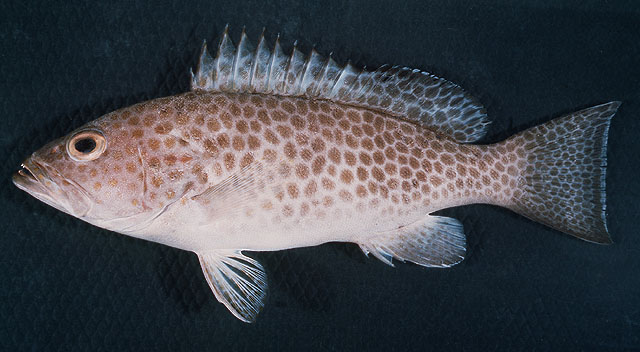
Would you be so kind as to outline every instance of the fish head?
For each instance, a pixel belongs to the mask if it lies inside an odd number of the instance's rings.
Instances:
[[[144,206],[143,194],[145,190],[141,151],[118,127],[113,116],[106,115],[100,119],[93,121],[63,137],[50,142],[35,152],[22,163],[22,168],[13,175],[13,183],[19,188],[41,201],[59,210],[93,224],[116,231],[122,230],[124,223],[113,220],[120,219],[128,219],[153,210]]]

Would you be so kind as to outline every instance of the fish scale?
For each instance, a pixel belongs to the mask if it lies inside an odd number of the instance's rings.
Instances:
[[[449,267],[463,260],[467,251],[463,225],[454,218],[430,215],[435,211],[459,205],[482,203],[502,206],[578,238],[597,243],[611,243],[606,225],[605,165],[607,128],[620,103],[607,103],[561,117],[491,145],[471,145],[485,135],[489,122],[479,101],[453,83],[418,70],[388,65],[370,73],[324,58],[314,50],[307,58],[295,48],[285,57],[278,40],[270,51],[263,36],[254,48],[243,32],[237,49],[225,29],[214,59],[204,45],[190,92],[140,103],[108,114],[43,147],[26,160],[13,178],[14,184],[44,202],[92,224],[124,234],[195,252],[215,297],[239,319],[253,322],[265,301],[267,278],[259,262],[243,254],[241,250],[278,250],[337,241],[356,242],[363,251],[392,266],[394,261],[408,261],[427,267]]]

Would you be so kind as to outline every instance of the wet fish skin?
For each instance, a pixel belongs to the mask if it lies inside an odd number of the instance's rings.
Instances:
[[[620,103],[614,102],[586,109],[532,128],[494,145],[470,145],[484,135],[488,122],[483,108],[456,85],[416,70],[386,67],[372,73],[359,72],[349,66],[341,68],[313,52],[306,62],[296,50],[287,59],[276,44],[272,52],[265,49],[263,37],[254,50],[243,35],[237,50],[224,33],[216,60],[211,59],[204,48],[191,92],[140,103],[108,114],[43,147],[23,163],[24,169],[14,175],[14,183],[40,200],[85,221],[107,229],[198,253],[205,277],[215,295],[239,320],[253,321],[263,304],[267,281],[260,263],[242,254],[241,250],[276,250],[337,241],[357,242],[363,250],[392,265],[392,258],[431,267],[449,267],[465,258],[465,238],[460,221],[428,214],[453,206],[480,203],[502,206],[574,236],[601,244],[611,242],[606,228],[604,187],[607,128]]]

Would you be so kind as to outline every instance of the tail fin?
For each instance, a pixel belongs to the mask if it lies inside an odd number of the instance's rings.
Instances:
[[[606,224],[606,201],[605,182],[607,135],[611,119],[618,109],[620,102],[610,102],[573,113],[529,129],[511,138],[524,146],[526,163],[521,170],[518,190],[514,192],[515,211],[536,221],[584,240],[604,244],[611,243]]]

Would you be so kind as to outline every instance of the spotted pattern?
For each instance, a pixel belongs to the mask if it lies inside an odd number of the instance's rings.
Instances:
[[[507,141],[506,145],[513,149],[521,159],[515,166],[521,170],[518,188],[514,193],[513,209],[533,219],[575,236],[598,243],[610,243],[606,223],[606,196],[605,192],[606,146],[607,133],[610,121],[620,104],[616,101],[583,110],[551,121],[518,134]]]
[[[320,218],[338,214],[343,218],[374,211],[382,216],[406,215],[412,212],[426,213],[444,207],[472,202],[508,202],[516,185],[518,154],[510,147],[499,151],[489,147],[461,145],[450,138],[409,122],[401,121],[374,110],[351,107],[326,101],[256,95],[211,93],[196,91],[174,97],[155,100],[113,113],[101,121],[104,126],[117,123],[119,128],[112,133],[125,137],[120,172],[115,177],[126,178],[128,174],[137,173],[142,182],[128,189],[140,189],[134,198],[139,207],[150,206],[154,201],[164,202],[175,199],[189,189],[205,189],[242,170],[256,160],[276,167],[283,189],[260,195],[256,208],[270,212],[272,221],[308,216]],[[126,132],[140,123],[140,116],[144,116],[149,126],[140,128],[141,133]]]
[[[108,148],[100,158],[86,163],[77,163],[65,156],[64,139],[55,142],[43,159],[73,174],[79,185],[95,194],[98,203],[119,203],[118,213],[158,209],[191,195],[199,194],[257,163],[272,171],[277,187],[263,187],[246,206],[246,216],[263,216],[268,222],[294,224],[301,221],[330,219],[334,220],[359,218],[365,215],[383,218],[418,216],[452,206],[474,203],[489,203],[509,207],[530,217],[570,233],[604,225],[597,213],[604,209],[604,197],[599,193],[603,186],[580,191],[593,182],[593,173],[604,175],[602,150],[606,141],[596,136],[606,135],[607,118],[589,119],[584,116],[593,112],[549,123],[515,136],[501,143],[485,146],[459,144],[452,138],[411,122],[399,120],[382,112],[321,100],[291,97],[195,91],[172,97],[157,99],[113,112],[89,124],[88,128],[97,128],[106,133]],[[581,130],[594,144],[564,144],[575,130]],[[596,110],[603,116],[611,112],[609,107]],[[569,210],[578,214],[573,218],[563,217]],[[534,182],[549,176],[554,182]],[[584,165],[577,172],[574,163]],[[592,120],[600,123],[584,125]],[[582,208],[570,209],[578,203]]]
[[[325,59],[314,51],[307,57],[294,48],[289,57],[285,57],[278,42],[271,52],[266,46],[264,36],[259,39],[258,49],[254,48],[243,31],[239,46],[236,50],[226,30],[223,34],[215,61],[209,54],[205,45],[201,54],[199,67],[192,80],[192,88],[223,93],[251,92],[330,100],[337,103],[365,108],[409,120],[449,136],[459,142],[475,142],[484,136],[489,123],[484,109],[477,100],[453,83],[425,72],[404,67],[386,65],[373,72],[359,70],[348,64],[340,68],[331,58]],[[272,116],[281,121],[282,116],[295,114],[306,115],[309,108],[301,101],[280,101],[280,112]],[[364,133],[371,133],[371,126],[354,126],[350,131],[343,122],[343,131],[358,139]],[[245,116],[255,113],[254,107],[241,108],[230,108],[231,115],[238,116],[242,110]],[[304,119],[296,119],[291,122],[295,127],[304,124]],[[319,114],[318,119],[326,120],[329,115]]]

